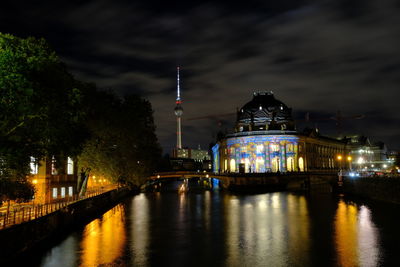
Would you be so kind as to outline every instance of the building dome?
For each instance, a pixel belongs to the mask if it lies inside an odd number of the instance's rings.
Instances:
[[[280,130],[294,130],[295,128],[291,113],[291,109],[287,107],[284,103],[276,99],[275,98],[272,92],[255,92],[252,100],[244,105],[237,113],[236,132],[251,131]]]

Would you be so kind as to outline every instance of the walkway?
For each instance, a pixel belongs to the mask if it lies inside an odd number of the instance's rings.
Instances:
[[[66,197],[64,201],[59,201],[55,203],[37,204],[33,202],[21,203],[14,203],[9,206],[6,204],[0,207],[0,229],[3,229],[7,227],[36,219],[58,210],[80,200],[90,198],[107,192],[116,188],[116,185],[110,185],[106,186],[88,189],[85,196],[78,198],[77,194],[72,197]]]

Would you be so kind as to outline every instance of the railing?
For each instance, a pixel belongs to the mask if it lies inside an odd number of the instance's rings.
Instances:
[[[9,206],[3,207],[0,211],[0,230],[10,226],[33,220],[51,213],[54,212],[75,202],[102,194],[116,188],[116,186],[106,186],[93,189],[88,189],[84,197],[79,197],[75,195],[71,197],[67,197],[62,201],[58,201],[54,203],[40,204],[29,203],[15,204]]]

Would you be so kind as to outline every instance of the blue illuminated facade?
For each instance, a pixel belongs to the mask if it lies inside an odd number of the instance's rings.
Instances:
[[[235,133],[229,134],[212,148],[213,156],[213,171],[221,173],[255,173],[278,172],[295,172],[332,170],[340,168],[340,163],[335,159],[337,154],[345,154],[345,145],[342,141],[322,136],[314,129],[312,131],[299,133],[296,129],[291,113],[291,109],[275,98],[272,92],[255,92],[252,101],[247,103],[238,111],[235,129]]]
[[[223,144],[223,149],[220,149],[219,143],[213,147],[214,163],[214,172],[241,172],[250,173],[271,172],[304,171],[304,159],[298,154],[299,141],[299,137],[294,135],[266,135],[242,136],[237,136],[227,137]]]

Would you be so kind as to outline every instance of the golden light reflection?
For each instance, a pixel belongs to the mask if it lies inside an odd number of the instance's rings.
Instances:
[[[226,230],[227,236],[227,242],[226,240],[227,248],[227,266],[234,266],[234,264],[240,262],[240,256],[238,252],[238,246],[237,244],[241,241],[239,240],[240,236],[239,234],[240,228],[239,220],[240,214],[240,205],[239,201],[236,196],[229,196],[225,195],[224,200],[224,205],[226,208],[225,224],[227,228]]]
[[[297,195],[287,194],[287,200],[288,218],[290,222],[294,221],[296,223],[289,223],[287,227],[289,252],[292,256],[296,260],[305,264],[309,261],[307,252],[310,246],[310,223],[308,211],[306,198],[302,195]]]
[[[358,211],[356,206],[352,204],[347,204],[343,201],[340,201],[337,209],[335,223],[335,227],[336,247],[338,255],[338,265],[343,267],[354,266],[360,266],[358,259],[359,258],[358,251],[358,232],[357,221]]]
[[[206,231],[209,231],[211,227],[211,204],[210,206],[211,200],[211,195],[210,191],[206,191],[204,194],[204,198],[203,202],[204,208],[204,223]]]
[[[307,211],[307,202],[303,196],[294,196],[281,193],[266,194],[236,198],[231,196],[225,199],[224,204],[226,208],[226,234],[227,266],[237,266],[239,262],[242,266],[288,266],[287,258],[292,258],[296,262],[303,262],[306,266],[309,261],[308,257],[309,243],[309,215]]]
[[[81,243],[81,266],[96,266],[106,264],[112,264],[118,257],[122,256],[126,240],[125,220],[124,209],[122,205],[118,205],[102,215],[102,218],[94,220],[85,227],[83,234],[83,239]]]

